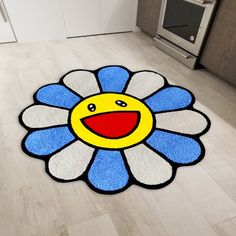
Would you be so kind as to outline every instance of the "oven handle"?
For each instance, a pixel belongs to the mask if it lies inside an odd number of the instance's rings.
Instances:
[[[204,4],[210,4],[215,3],[215,0],[193,0],[193,1]]]
[[[180,52],[174,48],[172,47],[160,40],[157,41],[167,47],[173,51],[174,51],[180,55],[181,56],[185,58],[186,59],[188,59],[192,57],[192,56],[188,54],[189,55],[184,54]]]

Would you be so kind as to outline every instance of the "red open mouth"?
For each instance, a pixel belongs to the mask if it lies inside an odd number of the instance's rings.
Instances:
[[[98,135],[103,137],[116,139],[117,138],[121,138],[127,136],[133,132],[137,127],[139,123],[140,119],[140,113],[137,111],[117,111],[113,112],[103,113],[87,117],[82,119],[82,122],[86,128]]]

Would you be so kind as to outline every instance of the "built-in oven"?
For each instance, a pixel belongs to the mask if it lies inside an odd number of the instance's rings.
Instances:
[[[189,67],[194,69],[198,57],[200,52],[203,45],[204,39],[216,5],[216,0],[162,0],[160,15],[157,33],[157,37],[155,39],[157,46],[173,56],[178,59]]]

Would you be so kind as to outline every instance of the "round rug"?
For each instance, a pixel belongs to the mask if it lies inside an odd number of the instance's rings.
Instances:
[[[59,83],[49,84],[42,87],[33,95],[34,103],[25,109],[19,116],[20,123],[29,131],[22,142],[22,148],[24,152],[31,156],[45,161],[46,172],[55,180],[61,182],[68,182],[82,180],[86,182],[90,188],[100,193],[111,194],[123,191],[133,184],[146,188],[153,189],[162,188],[173,181],[178,167],[197,164],[204,157],[205,149],[199,137],[209,131],[210,121],[206,115],[193,107],[195,100],[194,95],[188,90],[182,87],[169,84],[164,76],[156,72],[147,70],[133,72],[122,66],[104,66],[96,70],[74,70],[67,73],[60,79]]]

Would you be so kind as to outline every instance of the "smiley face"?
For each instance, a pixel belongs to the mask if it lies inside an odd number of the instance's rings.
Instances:
[[[147,106],[139,100],[133,97],[123,94],[109,93],[105,93],[92,96],[85,99],[76,106],[71,113],[70,118],[70,124],[75,134],[87,143],[93,146],[111,149],[116,149],[128,147],[141,142],[151,131],[153,127],[153,115]]]

